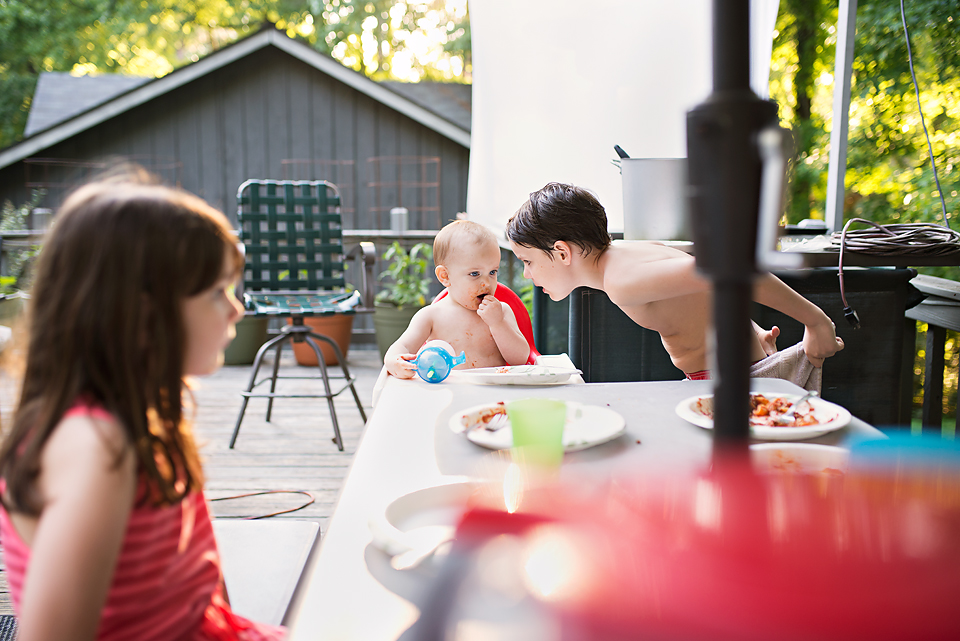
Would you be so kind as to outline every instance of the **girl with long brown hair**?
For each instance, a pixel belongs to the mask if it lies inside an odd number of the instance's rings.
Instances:
[[[17,412],[0,450],[0,522],[11,594],[19,619],[21,639],[282,639],[284,629],[252,623],[232,613],[226,603],[209,514],[202,493],[203,475],[189,426],[183,412],[184,376],[212,373],[219,365],[242,309],[231,290],[244,264],[224,216],[195,196],[129,176],[101,180],[79,188],[63,205],[39,258],[33,291],[25,372]]]

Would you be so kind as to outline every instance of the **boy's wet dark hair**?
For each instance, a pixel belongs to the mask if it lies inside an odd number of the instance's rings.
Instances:
[[[583,255],[595,254],[597,258],[610,246],[611,240],[607,228],[607,220],[605,210],[594,194],[583,188],[568,184],[553,182],[530,194],[529,198],[507,222],[506,231],[507,239],[519,245],[539,249],[550,255],[556,241],[561,240],[578,247]]]

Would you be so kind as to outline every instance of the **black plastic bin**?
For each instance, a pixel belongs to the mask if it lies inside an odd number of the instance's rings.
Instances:
[[[569,305],[569,297],[559,301],[553,301],[543,292],[542,288],[534,286],[532,321],[536,348],[542,354],[553,354],[568,353]]]
[[[586,382],[604,382],[678,380],[684,378],[684,374],[672,364],[658,333],[639,326],[614,304],[603,291],[582,287],[574,290],[569,297],[569,327],[568,354],[576,366],[583,371],[583,377]]]
[[[822,396],[847,408],[856,416],[878,427],[890,427],[909,424],[911,380],[903,378],[906,373],[912,375],[913,345],[904,344],[905,311],[922,301],[923,295],[908,282],[917,274],[914,269],[846,268],[844,274],[847,301],[858,313],[861,324],[860,330],[853,329],[844,317],[837,268],[820,268],[807,271],[776,273],[783,281],[819,307],[832,319],[846,348],[827,360],[824,365]],[[777,324],[781,330],[778,347],[787,347],[803,339],[803,325],[772,309],[754,304],[753,318],[765,329]]]

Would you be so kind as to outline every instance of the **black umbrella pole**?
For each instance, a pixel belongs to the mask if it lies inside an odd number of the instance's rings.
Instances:
[[[713,47],[713,87],[716,92],[749,90],[750,60],[749,0],[713,0]]]
[[[761,129],[777,124],[777,106],[761,99],[749,87],[749,0],[714,0],[713,91],[706,101],[692,109],[687,117],[688,173],[688,199],[693,227],[697,268],[713,284],[716,357],[714,410],[715,438],[718,447],[733,446],[745,452],[749,434],[749,359],[752,344],[749,311],[752,281],[757,271],[755,255],[757,234],[761,164],[756,138]]]
[[[716,368],[714,384],[714,427],[715,449],[729,450],[744,447],[749,437],[749,360],[752,342],[750,334],[753,330],[750,323],[749,308],[752,296],[752,289],[750,280],[729,282],[719,281],[714,282],[714,322],[716,330]]]

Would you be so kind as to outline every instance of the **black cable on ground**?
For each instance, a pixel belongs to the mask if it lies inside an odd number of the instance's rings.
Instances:
[[[208,499],[210,502],[232,500],[257,496],[273,494],[299,494],[310,498],[307,502],[299,506],[289,509],[261,515],[247,516],[221,516],[216,518],[235,518],[247,520],[254,520],[266,518],[294,512],[305,508],[314,503],[315,499],[309,492],[296,490],[268,490],[248,493],[232,496]]]

